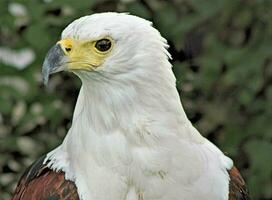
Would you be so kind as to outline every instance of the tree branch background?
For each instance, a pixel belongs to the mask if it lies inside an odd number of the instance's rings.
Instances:
[[[125,0],[119,1],[103,0],[0,0],[0,200],[9,198],[20,176],[26,168],[36,159],[60,144],[71,124],[72,114],[79,88],[81,83],[74,75],[66,73],[59,74],[52,77],[48,88],[44,87],[41,81],[41,65],[47,51],[59,38],[62,30],[72,21],[81,16],[98,12],[109,11],[128,12],[153,21],[154,25],[169,42],[170,46],[169,50],[173,57],[172,62],[174,72],[177,78],[177,86],[181,96],[182,102],[189,117],[202,134],[221,148],[227,154],[232,157],[246,180],[253,199],[260,200],[267,200],[272,198],[272,122],[272,11],[272,1],[268,0],[168,0]]]

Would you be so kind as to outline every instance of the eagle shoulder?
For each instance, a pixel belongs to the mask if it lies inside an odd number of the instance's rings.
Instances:
[[[36,199],[45,200],[79,200],[77,189],[75,185],[72,181],[66,180],[63,172],[56,172],[50,169],[43,164],[45,157],[45,155],[35,162],[25,171],[20,180],[11,199],[12,200],[38,200]]]
[[[63,172],[56,172],[50,169],[43,164],[45,157],[44,155],[35,162],[25,171],[20,180],[16,188],[11,200],[35,200],[39,199],[44,200],[79,200],[79,198],[75,184],[72,181],[66,180]],[[248,192],[243,179],[236,167],[232,167],[228,172],[230,177],[229,190],[229,200],[250,200]]]
[[[247,188],[246,187],[245,182],[242,177],[241,175],[235,166],[233,166],[228,172],[230,177],[229,188],[229,200],[250,200],[250,199]]]

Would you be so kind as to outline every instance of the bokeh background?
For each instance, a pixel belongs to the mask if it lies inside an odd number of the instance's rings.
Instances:
[[[0,200],[8,199],[23,171],[37,158],[60,144],[70,126],[73,109],[81,82],[73,75],[65,73],[55,75],[51,78],[49,86],[45,88],[41,82],[41,67],[43,59],[48,49],[59,39],[61,31],[72,21],[81,16],[98,12],[109,11],[128,12],[153,21],[154,25],[169,42],[170,46],[169,50],[172,55],[173,70],[177,78],[177,86],[182,98],[182,102],[189,117],[201,133],[217,145],[225,152],[232,157],[246,180],[253,199],[260,200],[272,199],[272,85],[272,1],[268,0],[164,0],[124,0],[120,1],[106,0],[0,0]]]

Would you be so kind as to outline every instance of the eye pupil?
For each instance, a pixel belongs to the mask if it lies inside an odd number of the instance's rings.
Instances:
[[[98,40],[95,45],[96,49],[102,52],[104,52],[110,49],[111,45],[111,41],[108,39],[100,39],[102,40]]]

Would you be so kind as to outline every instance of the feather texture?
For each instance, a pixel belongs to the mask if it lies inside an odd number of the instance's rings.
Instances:
[[[43,163],[45,157],[42,157],[30,166],[25,172],[21,178],[11,200],[79,200],[77,192],[76,186],[70,181],[65,180],[63,172],[57,172],[53,171],[46,167]]]
[[[101,65],[92,71],[74,71],[82,81],[82,85],[74,113],[72,125],[61,145],[47,155],[43,163],[47,168],[53,170],[48,172],[52,185],[55,180],[54,176],[61,179],[59,183],[65,179],[71,181],[76,185],[79,199],[84,200],[192,200],[200,199],[205,200],[228,200],[230,188],[239,184],[235,178],[230,177],[228,172],[233,166],[232,160],[223,154],[216,146],[200,135],[188,119],[183,109],[176,87],[176,80],[168,60],[167,44],[165,40],[149,21],[130,15],[114,13],[102,13],[80,18],[69,25],[62,33],[62,39],[68,38],[72,40],[93,41],[109,35],[115,42],[115,46]],[[38,180],[49,181],[43,176],[39,176]],[[54,170],[65,172],[55,174]],[[230,184],[230,180],[234,181],[234,184]],[[71,182],[64,182],[70,186]]]
[[[45,156],[44,156],[31,165],[25,172],[22,176],[15,191],[13,195],[12,200],[37,200],[41,199],[52,200],[79,200],[79,198],[75,184],[71,181],[65,180],[63,172],[55,172],[48,168],[43,164]],[[229,172],[230,179],[229,198],[228,200],[250,200],[244,181],[239,172],[234,166]],[[140,196],[136,197],[134,196],[136,192],[134,187],[128,193],[128,200],[133,199],[141,199]],[[162,173],[161,176],[165,176]]]

